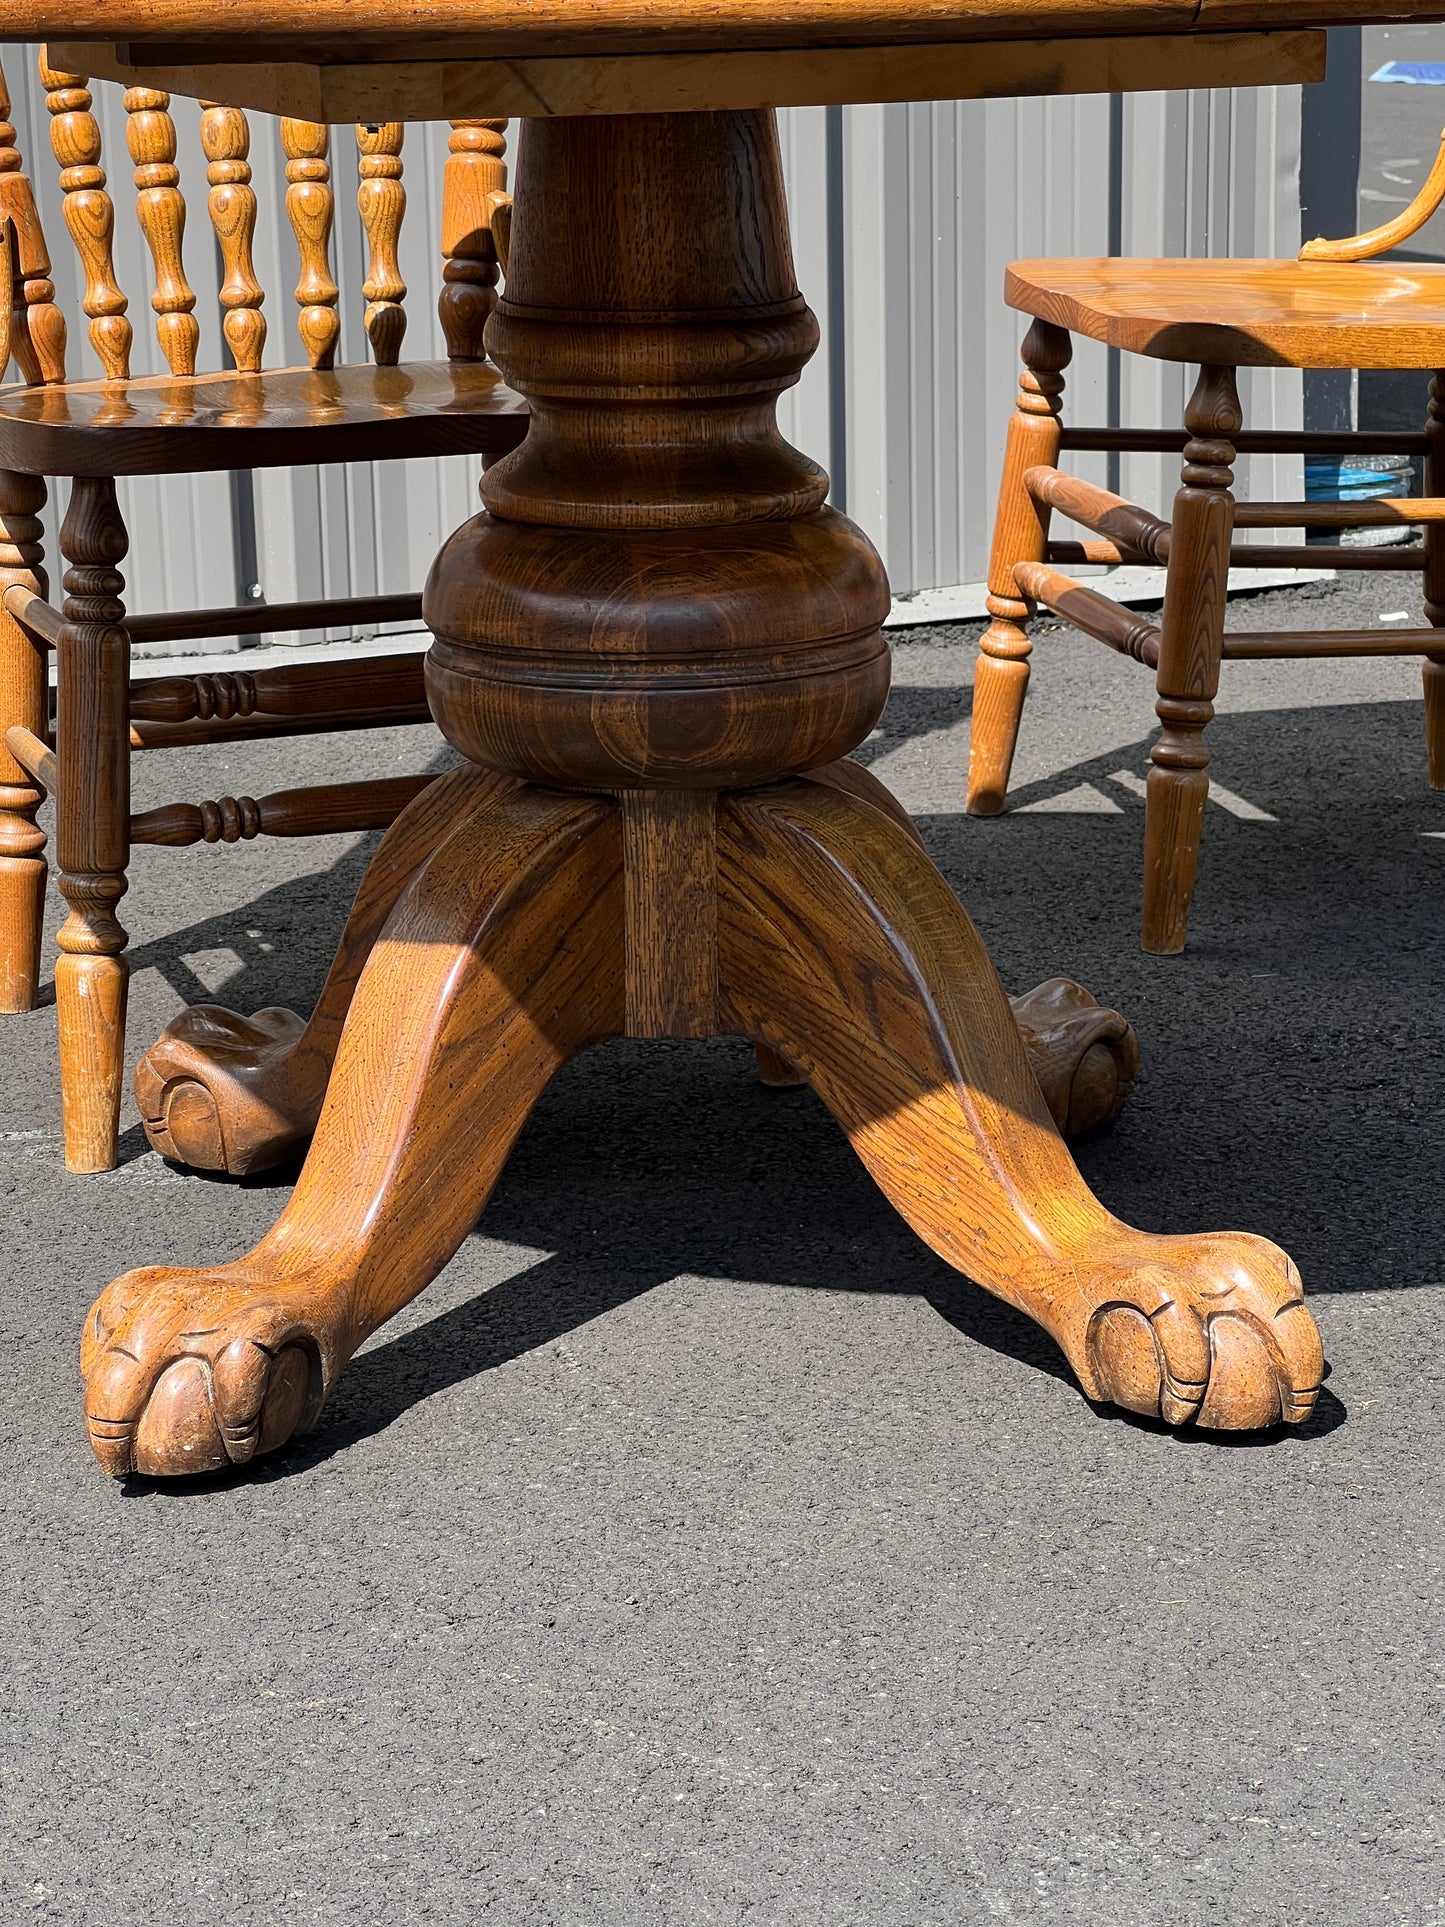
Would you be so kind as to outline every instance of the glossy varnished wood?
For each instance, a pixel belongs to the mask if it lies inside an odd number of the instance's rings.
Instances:
[[[1412,263],[1352,263],[1233,259],[1079,258],[1013,262],[1007,270],[1004,293],[1010,305],[1073,333],[1084,334],[1127,352],[1174,361],[1222,365],[1330,368],[1435,368],[1445,325],[1445,270]]]
[[[394,367],[348,366],[328,370],[270,369],[257,376],[226,372],[181,378],[162,376],[132,380],[119,388],[103,382],[0,389],[0,466],[24,467],[38,473],[117,475],[179,472],[456,453],[504,453],[518,445],[527,429],[526,406],[486,363],[423,362]]]
[[[1323,78],[1326,46],[1323,34],[1297,30],[1195,35],[1099,33],[1083,38],[946,39],[824,47],[804,43],[746,50],[676,51],[678,36],[670,37],[667,51],[487,58],[465,45],[399,44],[370,60],[349,42],[326,49],[273,48],[269,60],[217,65],[218,50],[202,46],[66,46],[60,52],[125,85],[142,73],[152,84],[203,95],[216,90],[255,109],[323,122],[484,114],[503,117],[698,111],[771,103],[797,105],[1121,92],[1187,86],[1307,83]]]
[[[823,506],[826,478],[778,437],[774,403],[813,347],[814,326],[794,282],[770,115],[533,123],[524,138],[507,287],[488,332],[492,353],[534,412],[532,435],[483,477],[485,512],[447,545],[427,586],[432,698],[440,723],[476,766],[436,783],[396,821],[368,878],[308,1040],[297,1018],[190,1013],[146,1057],[141,1097],[154,1142],[235,1168],[297,1142],[345,1013],[321,1118],[294,1199],[257,1251],[229,1268],[131,1274],[102,1296],[87,1330],[87,1407],[95,1449],[108,1469],[170,1474],[248,1459],[312,1420],[354,1345],[425,1283],[465,1234],[530,1103],[568,1052],[602,1035],[740,1033],[813,1081],[895,1203],[939,1251],[1055,1334],[1088,1392],[1177,1423],[1252,1428],[1308,1414],[1321,1376],[1318,1338],[1284,1254],[1254,1238],[1162,1240],[1123,1227],[1084,1188],[1057,1130],[1117,1109],[1136,1068],[1129,1027],[1074,986],[1052,983],[1028,1000],[1026,1020],[1050,1095],[1031,1071],[1027,1041],[981,945],[893,798],[839,752],[867,734],[887,688],[882,568],[860,532]]]

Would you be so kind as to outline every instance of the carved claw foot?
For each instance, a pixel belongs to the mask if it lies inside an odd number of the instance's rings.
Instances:
[[[1135,1254],[1136,1233],[1117,1255],[1118,1270],[1094,1263],[1091,1311],[1066,1318],[1057,1335],[1088,1396],[1174,1425],[1226,1430],[1253,1430],[1302,1421],[1313,1411],[1323,1378],[1324,1358],[1318,1330],[1304,1301],[1299,1273],[1284,1252],[1263,1239],[1236,1232],[1197,1239],[1160,1239],[1141,1264]]]
[[[258,1281],[241,1265],[209,1273],[154,1268],[127,1273],[102,1294],[87,1317],[81,1350],[89,1437],[102,1469],[116,1477],[135,1471],[155,1477],[208,1473],[273,1451],[314,1421],[349,1352],[334,1318],[302,1288]]]
[[[1107,1112],[1134,1073],[1133,1039],[1123,1021],[1071,986],[1053,984],[1034,994],[1035,1050],[1029,1051],[978,935],[941,877],[921,861],[908,829],[836,785],[798,782],[728,798],[719,818],[720,952],[725,1014],[731,1024],[806,1073],[890,1201],[943,1259],[1038,1323],[1060,1345],[1087,1395],[1178,1425],[1248,1431],[1308,1417],[1324,1375],[1321,1343],[1291,1260],[1267,1241],[1239,1233],[1167,1238],[1132,1229],[1109,1213],[1083,1182],[1040,1090],[1039,1051],[1073,1076],[1052,1092],[1053,1107],[1075,1123],[1084,1098]],[[1115,1055],[1110,1075],[1080,1079],[1101,1044]]]
[[[1116,1118],[1122,1111],[1138,1077],[1140,1062],[1138,1039],[1131,1025],[1119,1013],[1101,1006],[1090,992],[1065,978],[1053,978],[1010,1002],[1033,1069],[1056,1125],[1067,1136],[1080,1136]]]
[[[147,1139],[160,1155],[199,1168],[238,1176],[274,1165],[303,1148],[315,1130],[330,1068],[330,1057],[300,1049],[307,1023],[290,1009],[266,1009],[248,1018],[215,1005],[196,1005],[179,1014],[137,1063],[133,1085]]]

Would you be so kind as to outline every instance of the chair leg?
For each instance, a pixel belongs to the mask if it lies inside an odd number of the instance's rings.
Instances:
[[[4,731],[16,724],[43,738],[48,730],[46,654],[22,626],[0,607],[0,1013],[20,1013],[35,1008],[39,986],[41,937],[46,879],[45,834],[35,822],[44,791],[4,747]],[[47,496],[44,479],[0,469],[0,593],[15,584],[45,595],[40,514]]]
[[[1234,439],[1243,424],[1234,369],[1204,366],[1185,412],[1186,442],[1181,488],[1175,498],[1156,687],[1161,732],[1152,747],[1147,799],[1142,949],[1150,954],[1177,954],[1183,950],[1208,790],[1209,751],[1203,742],[1218,686],[1234,516],[1233,479]]]
[[[1445,651],[1425,660],[1423,673],[1428,779],[1430,789],[1445,790]],[[1445,497],[1445,371],[1437,371],[1432,378],[1426,427],[1427,445],[1424,480],[1425,497]],[[1430,522],[1425,529],[1426,568],[1424,582],[1424,614],[1432,626],[1445,628],[1445,525]]]
[[[57,937],[61,952],[56,975],[66,1165],[73,1172],[105,1171],[115,1166],[125,1050],[126,934],[115,911],[126,889],[129,846],[129,643],[122,624],[124,580],[117,567],[129,544],[111,479],[76,479],[59,541],[66,562],[64,614],[67,626],[58,643],[57,756],[59,767],[56,831],[59,883],[70,912]]]
[[[1017,563],[1045,561],[1050,511],[1037,504],[1024,485],[1023,477],[1031,467],[1058,465],[1064,370],[1072,359],[1071,335],[1052,324],[1035,320],[1022,346],[1024,371],[1009,428],[991,556],[986,604],[992,620],[981,640],[974,685],[966,809],[973,815],[993,815],[1003,809],[1029,677],[1031,646],[1026,628],[1035,607],[1021,596],[1013,574]]]

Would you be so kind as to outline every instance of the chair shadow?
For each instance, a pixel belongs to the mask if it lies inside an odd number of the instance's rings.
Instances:
[[[985,824],[952,814],[919,819],[933,856],[973,909],[1007,982],[1016,989],[1063,968],[1133,1016],[1144,1042],[1146,1074],[1122,1121],[1075,1148],[1085,1177],[1119,1215],[1153,1230],[1232,1224],[1276,1238],[1299,1262],[1311,1294],[1404,1290],[1438,1283],[1436,1187],[1420,1124],[1438,1109],[1442,1041],[1433,1018],[1439,937],[1434,884],[1445,845],[1445,804],[1423,787],[1418,705],[1386,703],[1224,715],[1211,731],[1217,771],[1273,821],[1209,812],[1190,949],[1182,959],[1143,958],[1136,945],[1143,806],[1112,774],[1145,767],[1143,739],[1071,767],[1019,794],[1025,804],[1095,784],[1120,807],[1091,813],[1014,811]],[[375,1345],[352,1362],[316,1434],[233,1479],[292,1477],[382,1430],[421,1401],[549,1343],[680,1275],[776,1283],[786,1288],[917,1295],[964,1338],[1027,1367],[1072,1382],[1061,1355],[1034,1324],[953,1273],[892,1214],[811,1092],[767,1092],[753,1081],[746,1047],[726,1040],[706,1045],[614,1043],[575,1060],[546,1095],[523,1133],[479,1227],[482,1235],[554,1254],[455,1308]],[[364,862],[355,850],[330,870],[278,888],[237,915],[194,926],[136,954],[161,960],[232,937],[238,920],[280,928],[296,917],[338,928]],[[275,956],[246,963],[224,997],[275,996]],[[1327,1390],[1310,1425],[1283,1434],[1299,1444],[1326,1436],[1346,1420],[1344,1402]],[[1269,1432],[1227,1442],[1246,1449],[1278,1442]]]

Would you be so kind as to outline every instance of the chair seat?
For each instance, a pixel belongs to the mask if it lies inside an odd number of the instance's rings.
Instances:
[[[1285,366],[1305,368],[1431,368],[1445,365],[1445,269],[1375,262],[1350,264],[1238,259],[1061,258],[1018,261],[1007,269],[1006,299],[1015,309],[1129,352],[1171,361],[1232,366]]]
[[[527,404],[487,362],[408,362],[397,367],[347,366],[324,372],[303,368],[137,379],[113,385],[98,381],[51,387],[0,387],[0,468],[50,476],[110,476],[269,467],[460,453],[501,454],[519,445],[527,430]]]

